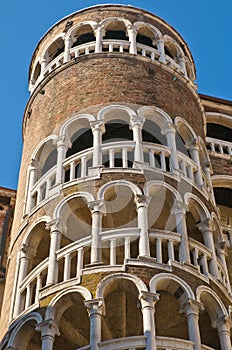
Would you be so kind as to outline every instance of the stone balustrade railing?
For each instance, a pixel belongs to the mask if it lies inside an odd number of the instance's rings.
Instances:
[[[232,156],[232,142],[224,141],[225,140],[220,140],[213,138],[207,137],[206,140],[206,144],[207,148],[211,154],[216,155],[223,156],[221,155],[226,156],[229,158]]]
[[[66,63],[64,59],[64,52],[63,52],[47,64],[35,81],[32,77],[29,89],[32,93],[35,88],[42,80],[42,79],[48,75],[57,68]],[[130,42],[125,40],[107,39],[103,39],[102,44],[101,52],[108,52],[129,53],[130,49]],[[96,42],[89,42],[69,49],[69,61],[76,59],[81,56],[90,54],[96,52]],[[136,50],[135,54],[141,56],[146,57],[154,61],[159,61],[160,53],[157,49],[138,43],[136,45]],[[187,78],[187,74],[181,65],[168,55],[165,55],[165,64]]]
[[[135,141],[120,141],[103,144],[101,146],[102,163],[101,165],[105,171],[111,169],[124,170],[127,168],[133,169],[133,171],[141,171],[138,165],[134,166],[134,161]],[[92,176],[91,169],[93,165],[93,147],[92,147],[71,156],[63,161],[63,183]],[[174,171],[171,165],[172,160],[170,148],[163,145],[143,142],[144,165],[159,170],[170,173]],[[43,203],[44,200],[51,198],[55,190],[57,166],[54,166],[34,184],[29,194],[30,205],[26,205],[30,212],[34,208]],[[209,181],[202,170],[203,188],[198,184],[197,185],[195,174],[198,171],[197,166],[194,161],[182,153],[178,151],[177,156],[181,175],[194,185],[199,186],[206,193],[210,193],[211,187]]]
[[[100,247],[102,254],[102,264],[106,266],[121,266],[130,259],[135,259],[139,254],[138,242],[140,234],[140,229],[135,227],[109,230],[100,233]],[[82,274],[85,266],[91,266],[91,235],[67,245],[56,252],[57,268],[59,272],[59,277],[56,285],[78,279]],[[179,252],[181,240],[181,234],[162,230],[149,230],[149,240],[151,255],[150,263],[170,266],[173,262],[180,263]],[[39,294],[46,286],[46,282],[49,266],[48,257],[29,273],[22,282],[20,286],[20,292],[24,300],[24,310],[38,304],[40,299]],[[197,268],[198,272],[207,277],[211,276],[217,280],[218,276],[213,276],[210,270],[210,263],[212,255],[209,249],[202,244],[190,238],[189,239],[189,249],[191,257],[191,265]],[[227,274],[221,262],[217,257],[217,264],[219,279],[225,289],[228,287]],[[134,243],[137,250],[131,256],[131,248]],[[140,261],[141,265],[144,262]]]

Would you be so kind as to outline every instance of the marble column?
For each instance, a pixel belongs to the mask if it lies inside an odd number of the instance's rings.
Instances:
[[[133,25],[128,25],[127,27],[127,31],[129,39],[130,44],[129,53],[132,54],[136,55],[137,53],[137,49],[136,40],[137,32],[136,27],[135,29]]]
[[[70,35],[65,35],[64,42],[65,46],[64,51],[64,63],[69,62],[71,57],[70,56],[70,50],[72,43],[72,39]]]
[[[92,217],[92,226],[91,231],[92,229],[91,236],[92,234],[91,253],[91,264],[96,264],[101,262],[101,255],[102,257],[101,250],[101,241],[100,234],[102,227],[102,213],[104,202],[101,200],[96,200],[98,201],[93,201],[88,203],[88,205],[91,211]]]
[[[104,305],[102,297],[97,299],[89,300],[84,302],[89,314],[90,320],[90,350],[98,350],[99,348],[99,344],[101,341],[101,320],[104,309]]]
[[[143,151],[142,138],[142,129],[145,119],[141,117],[132,117],[131,120],[131,127],[133,131],[133,139],[135,142],[134,161],[139,163],[143,163],[144,161]]]
[[[167,123],[162,129],[162,134],[166,136],[167,140],[167,146],[170,148],[171,152],[171,160],[170,164],[171,170],[173,173],[175,170],[179,170],[178,156],[176,142],[176,127],[175,125],[171,123]]]
[[[181,233],[181,241],[179,251],[180,258],[180,262],[185,262],[190,263],[190,258],[188,240],[188,235],[186,221],[186,215],[187,207],[184,203],[177,200],[174,205],[172,211],[172,212],[175,216],[176,221],[177,233]]]
[[[211,219],[205,219],[204,221],[200,222],[197,226],[202,233],[205,246],[210,249],[210,250],[212,254],[211,260],[209,264],[209,271],[217,280],[219,277],[218,268],[216,255],[214,242],[213,237],[213,233],[212,224],[210,220]]]
[[[93,121],[95,122],[91,122],[90,125],[92,130],[93,136],[93,168],[102,166],[102,154],[101,150],[102,140],[102,135],[105,131],[105,128],[102,121]]]
[[[49,254],[48,271],[46,285],[54,284],[57,283],[58,277],[58,263],[56,257],[56,252],[60,247],[60,242],[62,234],[63,229],[58,219],[57,219],[50,222],[46,225],[46,228],[50,230],[50,245]]]
[[[232,324],[231,320],[225,316],[223,316],[214,322],[213,327],[216,328],[217,328],[219,338],[221,347],[221,350],[230,350],[232,349],[230,335],[230,331]]]
[[[145,256],[149,257],[150,255],[149,235],[148,228],[148,220],[147,209],[151,198],[143,195],[138,195],[138,193],[135,197],[135,202],[137,207],[138,221],[138,226],[140,229],[139,250],[139,255],[141,256]]]
[[[64,135],[59,137],[58,137],[56,141],[55,141],[57,145],[57,164],[56,183],[57,185],[63,183],[64,181],[64,177],[63,160],[65,159],[68,148],[71,147],[71,144]]]
[[[161,38],[160,37],[157,41],[157,47],[160,54],[159,59],[159,61],[165,64],[166,64],[166,58],[164,46],[164,40]]]
[[[54,320],[50,319],[42,322],[37,325],[36,328],[37,331],[41,332],[42,345],[41,350],[53,350],[53,345],[55,338],[56,334],[57,335],[59,336],[60,334],[59,330]]]
[[[181,312],[184,312],[187,318],[188,327],[189,339],[190,341],[194,342],[194,350],[200,350],[202,349],[201,345],[201,341],[199,325],[199,312],[203,309],[203,305],[197,301],[189,298],[183,305],[182,308]]]
[[[155,304],[159,299],[159,294],[155,293],[147,292],[141,292],[139,298],[140,298],[141,306],[143,317],[143,327],[144,335],[146,338],[146,350],[156,350],[156,339],[155,320],[154,316],[155,310]]]

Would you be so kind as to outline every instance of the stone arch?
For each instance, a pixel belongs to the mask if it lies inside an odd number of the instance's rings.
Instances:
[[[53,39],[52,43],[49,43],[45,49],[42,55],[43,58],[45,59],[46,63],[47,64],[55,58],[64,51],[64,33],[60,34],[57,34]]]
[[[199,154],[200,162],[202,166],[203,170],[207,163],[211,164],[210,163],[210,160],[207,150],[206,146],[203,140],[200,136],[198,136],[199,148]]]
[[[206,122],[209,123],[219,124],[229,128],[232,129],[232,125],[231,116],[223,113],[211,112],[207,112],[205,113],[206,117]]]
[[[26,244],[27,246],[29,238],[33,229],[40,223],[42,222],[46,222],[47,223],[51,221],[51,217],[47,216],[44,216],[34,221],[32,225],[26,233],[23,239],[23,240],[22,244]]]
[[[182,297],[181,301],[185,302],[184,301],[189,298],[191,299],[195,299],[194,293],[190,286],[182,279],[179,277],[169,273],[161,273],[151,278],[150,283],[149,282],[150,291],[154,293],[157,293],[160,284],[161,286],[163,282],[164,284],[168,288],[169,286],[167,282],[169,281],[173,282],[169,284],[171,289],[173,287],[173,283],[181,287],[183,291],[182,296],[184,293],[184,297]]]
[[[30,91],[33,88],[36,83],[37,79],[38,79],[41,73],[41,68],[40,57],[38,57],[35,62],[33,66],[33,68],[30,76],[29,89]]]
[[[136,118],[137,116],[136,112],[130,108],[126,106],[120,105],[111,105],[103,108],[99,111],[97,116],[97,120],[106,122],[112,119],[120,118],[121,119],[129,123],[132,118]]]
[[[115,180],[107,183],[100,187],[99,191],[98,192],[98,199],[103,199],[104,197],[105,191],[110,187],[116,185],[124,185],[130,188],[134,195],[141,195],[142,193],[141,189],[137,186],[131,182],[124,180]]]
[[[123,24],[124,27],[127,32],[127,26],[132,26],[132,23],[128,20],[122,17],[109,17],[111,18],[106,18],[102,20],[99,24],[99,25],[103,26],[104,30],[106,30],[109,25],[113,24],[111,23],[116,24],[118,22],[122,24]],[[117,29],[117,26],[116,27]]]
[[[177,149],[178,150],[187,156],[191,158],[191,153],[189,150],[191,146],[198,138],[195,132],[188,122],[181,117],[176,117],[174,121],[175,124],[177,129],[176,137],[176,141]]]
[[[138,116],[147,119],[153,119],[154,117],[154,120],[158,126],[162,129],[166,127],[166,124],[170,123],[173,124],[173,122],[171,118],[166,112],[161,109],[157,107],[149,106],[142,106],[144,107],[139,108],[137,114],[138,112]]]
[[[178,191],[168,184],[161,181],[157,181],[153,180],[146,183],[144,187],[144,194],[150,198],[150,201],[148,207],[148,223],[150,230],[166,230],[176,232],[176,219],[172,209],[173,209],[176,201],[182,202],[182,198]],[[155,256],[156,252],[156,239],[154,236],[154,239],[150,241],[151,256]],[[168,256],[167,252],[168,250],[166,245],[163,241],[163,254],[165,253],[167,259],[163,256],[163,259],[168,260]],[[151,253],[153,249],[153,254]]]
[[[158,28],[157,28],[153,25],[149,23],[146,23],[142,21],[138,21],[133,24],[136,30],[139,31],[142,29],[140,28],[146,27],[150,29],[153,33],[154,35],[154,39],[156,39],[156,40],[161,38],[162,36],[162,34]]]
[[[159,294],[159,299],[156,305],[155,317],[156,331],[157,336],[163,336],[188,340],[189,339],[188,326],[186,317],[184,313],[182,312],[184,304],[189,300],[195,300],[194,294],[190,286],[183,280],[177,276],[173,275],[170,273],[160,273],[152,278],[149,284],[151,292]],[[172,316],[170,321],[170,315]]]
[[[37,146],[32,155],[31,161],[33,166],[35,166],[36,170],[35,182],[54,166],[56,165],[57,159],[57,150],[56,145],[57,135],[50,135],[40,142]]]
[[[66,197],[61,201],[60,202],[57,206],[54,211],[54,219],[58,219],[61,218],[61,213],[64,206],[67,202],[74,198],[81,197],[86,198],[84,199],[88,202],[94,201],[95,200],[93,196],[88,192],[79,192],[72,194]]]
[[[217,330],[217,322],[220,321],[225,320],[225,321],[229,319],[229,315],[227,310],[224,304],[213,290],[206,286],[199,286],[196,291],[196,298],[198,302],[202,303],[204,308],[202,312],[200,313],[199,318],[199,325],[202,345],[206,345],[211,347],[217,350],[221,349],[218,331]]]
[[[35,332],[35,327],[33,328],[34,325],[32,324],[33,323],[35,323],[35,326],[37,325],[43,321],[42,317],[39,313],[35,312],[32,312],[27,315],[21,318],[14,329],[13,330],[10,336],[8,344],[8,348],[18,348],[18,346],[20,346],[20,350],[26,350],[26,347],[21,347],[27,345],[26,343],[26,339],[31,337],[33,332],[34,330]],[[27,328],[25,327],[25,331],[23,326],[27,326],[27,323],[30,323]],[[20,334],[20,331],[22,331],[22,334]],[[38,350],[41,348],[39,346]],[[19,344],[16,343],[18,342]]]
[[[52,300],[46,310],[45,319],[53,319],[56,324],[57,324],[60,334],[59,338],[55,340],[53,347],[54,350],[60,349],[60,346],[63,345],[68,349],[74,348],[78,348],[89,345],[90,329],[90,322],[87,310],[84,303],[86,299],[88,300],[92,299],[91,293],[85,288],[81,286],[76,286],[64,290],[56,295]]]
[[[179,58],[179,56],[183,56],[184,58],[184,53],[180,46],[173,38],[168,35],[164,35],[163,37],[165,49],[166,49],[166,54],[176,61],[178,64]]]
[[[202,233],[200,230],[199,225],[200,223],[206,221],[204,220],[210,219],[210,215],[209,211],[205,205],[198,197],[191,193],[186,193],[184,196],[184,201],[187,207],[186,215],[186,219],[187,229],[189,237],[203,244],[204,244],[204,241]]]
[[[83,27],[90,27],[94,34],[95,29],[97,25],[97,22],[93,21],[82,21],[84,22],[80,22],[73,26],[68,30],[66,35],[71,37],[72,41],[74,41],[74,37],[76,33],[80,29],[81,29],[83,33]]]
[[[143,281],[139,278],[137,276],[126,273],[116,273],[111,275],[110,275],[102,279],[98,285],[96,291],[96,298],[103,298],[104,296],[104,291],[106,287],[107,287],[109,283],[117,279],[123,279],[131,281],[134,284],[138,291],[140,293],[144,291],[148,291],[147,287]]]
[[[68,142],[71,142],[71,139],[75,131],[76,131],[81,128],[80,127],[80,126],[87,127],[87,125],[90,129],[91,123],[96,121],[96,119],[93,115],[87,114],[77,114],[64,123],[60,130],[60,136],[64,136],[66,137]]]

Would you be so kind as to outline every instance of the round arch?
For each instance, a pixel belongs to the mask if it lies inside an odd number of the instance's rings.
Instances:
[[[205,303],[209,302],[210,306],[207,311],[208,311],[212,322],[216,321],[215,317],[216,318],[224,317],[228,318],[229,316],[228,312],[225,306],[214,291],[208,287],[206,286],[199,286],[196,291],[196,299],[198,302],[202,302],[206,307]]]
[[[86,26],[90,26],[92,29],[94,33],[96,27],[98,24],[97,22],[93,21],[82,21],[84,22],[80,22],[73,26],[67,31],[66,35],[71,37],[73,41],[74,32],[75,33],[80,27]]]
[[[108,17],[110,18],[106,18],[101,21],[100,21],[99,25],[104,26],[104,28],[107,28],[108,25],[113,22],[123,22],[124,26],[125,24],[126,29],[127,27],[132,25],[132,23],[128,20],[122,17]]]
[[[61,127],[59,135],[62,136],[66,136],[69,142],[70,142],[72,136],[79,128],[80,130],[80,121],[84,121],[87,122],[87,123],[90,128],[90,123],[96,121],[96,119],[93,115],[89,114],[79,114],[75,115],[71,118]]]
[[[194,294],[190,286],[183,280],[177,276],[173,275],[169,273],[161,273],[151,278],[149,285],[151,293],[152,292],[156,293],[157,291],[157,287],[160,282],[162,283],[164,281],[171,280],[169,281],[175,282],[180,286],[181,286],[184,291],[186,298],[196,299],[195,298]]]
[[[144,118],[153,119],[151,118],[155,117],[155,122],[161,129],[165,127],[167,123],[169,123],[173,124],[173,122],[170,116],[165,112],[161,109],[157,107],[149,106],[144,106],[138,109],[138,116]]]
[[[137,116],[136,112],[130,108],[126,106],[120,105],[112,105],[105,107],[99,111],[97,116],[97,120],[106,122],[106,121],[117,118],[128,121],[128,118],[130,122],[132,118],[136,118]],[[121,113],[124,112],[124,115]]]
[[[49,48],[50,50],[52,46],[58,41],[62,41],[64,46],[64,38],[65,34],[63,32],[62,34],[58,34],[54,37],[52,42],[49,43],[44,50],[42,55],[40,56],[43,58],[47,60],[49,60],[50,56],[49,58]],[[49,62],[50,61],[46,62],[49,63]]]
[[[198,138],[195,132],[188,122],[184,119],[181,117],[176,117],[174,120],[174,122],[177,128],[178,132],[185,142],[186,143],[191,143],[193,140],[198,139]]]
[[[139,22],[135,22],[134,25],[135,29],[138,31],[143,27],[148,27],[154,34],[155,39],[160,39],[162,36],[162,32],[161,34],[160,30],[153,25],[149,23],[146,23],[142,21],[137,21]]]
[[[69,201],[74,198],[84,198],[87,202],[88,203],[94,201],[95,199],[92,194],[91,194],[87,192],[79,192],[70,195],[64,198],[57,206],[54,211],[54,219],[58,219],[61,218],[62,211],[65,206],[68,202]]]
[[[73,293],[78,293],[82,296],[84,300],[90,300],[92,299],[92,295],[90,291],[86,288],[82,286],[73,286],[58,293],[50,302],[45,312],[45,320],[52,319],[54,319],[54,308],[55,306],[61,298],[68,294]]]
[[[210,218],[210,214],[209,211],[203,202],[195,195],[191,193],[186,193],[184,196],[184,202],[187,206],[189,210],[190,201],[192,200],[195,202],[197,202],[198,206],[195,207],[198,214],[201,220],[202,221],[203,221]],[[199,209],[200,206],[200,211]]]
[[[168,35],[164,35],[163,37],[164,43],[164,45],[169,42],[170,43],[174,45],[176,50],[176,56],[183,55],[184,57],[184,53],[180,46],[173,38]]]
[[[33,222],[32,226],[29,229],[23,239],[22,245],[23,244],[28,244],[28,241],[31,233],[35,227],[39,224],[45,222],[43,223],[48,223],[52,220],[51,217],[47,216],[42,216],[44,217],[41,217]]]
[[[134,195],[142,195],[142,192],[140,188],[134,184],[128,181],[124,180],[115,180],[113,181],[112,181],[103,185],[99,190],[97,196],[99,200],[104,199],[104,195],[107,189],[113,186],[118,185],[123,185],[129,187],[132,191]]]
[[[149,196],[149,191],[150,187],[155,186],[161,186],[166,188],[172,192],[176,199],[177,200],[182,202],[182,198],[179,192],[174,188],[170,185],[161,181],[156,180],[152,180],[147,182],[146,183],[144,186],[144,194],[148,196]]]
[[[101,280],[97,287],[96,294],[96,298],[103,298],[104,294],[104,291],[107,285],[111,282],[117,279],[123,279],[131,281],[134,284],[138,291],[140,293],[144,291],[148,291],[148,290],[145,284],[141,279],[136,276],[130,274],[124,273],[118,273],[106,277]]]
[[[57,135],[53,134],[51,135],[50,135],[41,141],[37,146],[32,155],[31,159],[37,159],[39,155],[39,151],[40,152],[42,147],[48,142],[51,141],[53,144],[56,141],[57,137]]]
[[[219,124],[232,129],[232,125],[231,116],[226,114],[214,112],[207,112],[205,113],[206,117],[206,122],[209,123]]]
[[[43,321],[42,317],[39,313],[35,312],[31,312],[31,313],[20,319],[18,323],[14,329],[13,330],[9,339],[8,346],[9,349],[10,347],[14,348],[15,344],[16,337],[21,328],[28,322],[31,321],[35,321],[37,325]]]

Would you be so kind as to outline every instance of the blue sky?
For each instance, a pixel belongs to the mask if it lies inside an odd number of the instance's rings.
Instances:
[[[98,4],[113,3],[109,1],[101,1],[47,0],[34,1],[30,0],[14,1],[2,1],[0,8],[1,48],[0,61],[0,75],[1,79],[0,90],[1,107],[0,112],[1,121],[0,186],[16,188],[22,148],[21,128],[24,109],[29,97],[27,86],[28,69],[33,51],[39,40],[51,26],[65,16],[80,9]],[[232,0],[195,0],[191,1],[183,0],[158,0],[154,1],[138,0],[121,1],[117,3],[135,6],[152,12],[162,18],[174,27],[188,43],[196,64],[198,92],[225,99],[232,100],[232,70],[231,66],[232,58]]]

